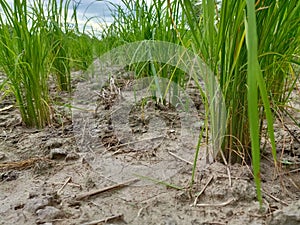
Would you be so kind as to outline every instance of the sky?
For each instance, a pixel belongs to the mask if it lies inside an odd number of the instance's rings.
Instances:
[[[88,23],[87,29],[91,31],[90,27],[93,27],[94,30],[101,32],[101,31],[105,25],[105,23],[109,25],[113,22],[113,17],[112,19],[111,13],[108,7],[109,5],[108,1],[85,0],[84,0],[70,0],[75,3],[79,3],[77,10],[77,15],[79,27],[82,29],[85,24],[88,20],[88,18],[96,17],[95,18],[95,19],[90,20]],[[109,0],[111,3],[116,4],[121,4],[121,0]],[[15,0],[8,0],[7,2],[12,6],[14,1]],[[69,14],[71,17],[72,13],[72,9],[70,9]],[[34,2],[34,0],[30,0],[27,2]],[[74,3],[71,3],[71,7],[72,5]]]
[[[78,6],[77,10],[77,14],[79,27],[83,27],[86,23],[89,20],[87,29],[91,31],[91,26],[97,33],[97,31],[101,33],[101,30],[106,26],[112,23],[113,19],[111,15],[111,11],[108,9],[109,5],[108,3],[104,1],[86,0],[81,0]],[[113,0],[112,3],[117,4],[121,4],[121,0]],[[94,19],[88,20],[90,19],[88,18],[92,18],[95,17]]]
[[[77,17],[80,30],[82,31],[84,26],[86,25],[86,30],[84,31],[90,32],[94,29],[95,34],[100,36],[102,30],[113,22],[113,18],[109,9],[109,7],[113,7],[108,3],[110,2],[114,4],[118,4],[122,6],[122,0],[71,0],[72,2],[70,6],[71,8],[74,2],[79,4],[77,10]],[[6,0],[12,6],[14,1],[15,0]],[[71,17],[72,13],[72,8],[69,11],[69,17]],[[146,0],[147,4],[149,4],[154,0]],[[28,3],[34,2],[36,0],[29,0]],[[72,22],[69,18],[69,22],[72,23]],[[46,3],[49,0],[45,0]],[[93,19],[88,20],[92,17]]]
[[[114,4],[118,4],[122,6],[122,1],[120,0],[97,1],[95,1],[97,0],[72,0],[75,1],[80,2],[78,9],[78,23],[82,25],[82,26],[86,23],[87,19],[88,18],[95,17],[99,17],[96,19],[94,19],[89,22],[89,25],[93,27],[94,29],[99,30],[103,29],[104,28],[100,26],[106,25],[104,23],[108,25],[112,23],[113,19],[111,15],[111,11],[108,8],[112,6],[108,3],[108,1]],[[146,0],[147,4],[151,4],[149,3],[153,0]]]

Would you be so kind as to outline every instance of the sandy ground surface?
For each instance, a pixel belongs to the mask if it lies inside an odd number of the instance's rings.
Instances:
[[[115,119],[121,117],[114,106],[120,93],[130,81],[130,77],[115,80],[113,88],[109,83],[101,89],[86,97],[96,103],[94,110],[87,110],[81,115],[82,110],[74,111],[62,105],[70,101],[67,95],[55,93],[53,98],[58,104],[54,108],[55,118],[52,125],[41,130],[25,127],[21,122],[20,116],[12,97],[7,96],[0,103],[0,224],[139,224],[182,225],[263,224],[279,225],[300,224],[300,171],[299,167],[300,157],[300,129],[288,120],[277,121],[275,126],[278,152],[282,165],[275,171],[269,149],[263,154],[261,163],[262,175],[263,206],[260,210],[256,196],[256,192],[250,165],[241,165],[237,164],[226,166],[218,161],[204,166],[204,157],[200,155],[194,182],[191,186],[192,164],[195,151],[194,140],[201,126],[196,120],[189,134],[184,136],[180,117],[175,108],[156,104],[149,98],[145,104],[137,104],[128,111],[127,128],[120,128],[124,121]],[[78,82],[76,87],[88,90],[88,83]],[[122,136],[127,129],[131,130],[131,136]],[[90,105],[81,101],[80,105],[88,109]],[[196,109],[201,111],[201,104],[196,102]],[[201,118],[201,112],[197,115]]]

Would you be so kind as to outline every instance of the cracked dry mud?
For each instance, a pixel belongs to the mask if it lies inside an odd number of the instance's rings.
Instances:
[[[0,224],[149,224],[171,225],[230,224],[293,224],[300,224],[300,173],[299,169],[300,147],[294,136],[300,136],[300,129],[286,119],[284,124],[289,128],[284,127],[280,121],[275,122],[278,153],[283,163],[276,172],[268,149],[263,155],[261,164],[262,172],[263,207],[260,211],[250,165],[233,164],[227,167],[218,161],[205,166],[199,161],[194,185],[189,187],[191,177],[194,149],[187,135],[182,143],[178,144],[181,127],[179,116],[174,108],[157,104],[150,99],[146,101],[145,107],[138,103],[129,111],[129,128],[133,134],[131,139],[127,137],[121,138],[111,118],[114,101],[118,99],[118,94],[107,86],[105,92],[92,92],[96,95],[89,97],[98,103],[97,113],[85,114],[85,128],[80,127],[81,123],[72,123],[71,110],[55,105],[55,119],[52,125],[41,130],[27,128],[23,125],[18,111],[11,97],[5,97],[0,104],[1,115],[0,120]],[[131,78],[123,78],[115,81],[121,91]],[[68,95],[59,94],[61,101],[68,101]],[[196,108],[201,111],[201,107],[194,97]],[[152,129],[159,126],[164,130]],[[87,84],[81,83],[85,89]],[[128,183],[131,179],[139,179]]]

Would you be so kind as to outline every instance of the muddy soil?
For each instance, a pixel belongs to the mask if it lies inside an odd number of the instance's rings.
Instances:
[[[219,162],[206,163],[205,151],[209,146],[202,145],[194,182],[191,186],[193,157],[195,153],[194,142],[204,124],[198,121],[189,121],[194,124],[186,130],[176,107],[166,104],[162,104],[151,98],[142,99],[128,110],[118,112],[118,106],[126,107],[122,103],[121,93],[126,97],[126,89],[132,82],[132,75],[124,73],[120,78],[112,80],[94,92],[87,82],[77,80],[74,84],[77,89],[87,93],[78,105],[80,109],[76,110],[66,107],[67,103],[72,103],[71,97],[66,94],[53,91],[52,95],[55,102],[53,124],[43,129],[28,128],[23,125],[16,105],[11,96],[6,96],[0,103],[0,224],[131,224],[190,225],[211,224],[217,225],[228,224],[300,224],[300,129],[283,116],[275,122],[278,155],[281,165],[275,170],[268,146],[262,156],[261,169],[263,203],[261,210],[256,197],[256,191],[250,165],[244,164],[225,165]],[[203,120],[203,108],[196,93],[193,98],[198,114],[194,117]],[[127,120],[118,120],[125,111],[128,116]],[[87,100],[93,104],[87,104]]]

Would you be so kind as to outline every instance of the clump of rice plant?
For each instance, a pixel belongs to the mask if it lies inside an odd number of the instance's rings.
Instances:
[[[73,13],[70,17],[69,12],[72,0],[50,1],[37,0],[28,5],[26,1],[15,0],[12,7],[5,1],[0,1],[0,10],[4,13],[0,15],[0,66],[7,76],[7,81],[16,99],[24,123],[29,126],[43,127],[51,122],[52,113],[49,92],[48,79],[51,74],[55,76],[58,90],[71,92],[71,68],[86,69],[93,59],[93,45],[98,43],[86,35],[79,32],[76,15],[77,5],[73,4]],[[71,18],[74,22],[72,27],[69,21]]]
[[[246,44],[246,31],[245,20],[248,16],[246,9],[246,1],[228,1],[224,0],[219,8],[213,1],[203,1],[200,6],[202,13],[200,16],[196,13],[195,8],[191,1],[182,1],[182,5],[187,18],[194,45],[200,53],[202,58],[210,67],[219,80],[226,102],[228,113],[228,119],[227,134],[224,142],[223,151],[227,154],[227,159],[233,162],[249,159],[251,147],[251,142],[249,132],[248,99],[247,94],[248,85],[247,76],[253,76],[247,73],[249,49]],[[255,10],[258,42],[257,49],[258,59],[266,86],[268,98],[273,104],[283,105],[286,92],[286,87],[289,87],[288,70],[293,62],[293,58],[299,45],[299,18],[298,14],[300,5],[299,1],[291,1],[288,3],[285,1],[258,1]],[[259,119],[261,124],[265,117],[263,112],[265,108],[261,98],[264,93],[260,93],[257,108],[261,111]],[[262,129],[260,125],[259,136]],[[247,152],[242,152],[243,148]]]
[[[47,24],[47,28],[49,32],[49,36],[48,38],[51,49],[53,61],[51,66],[53,74],[55,75],[58,88],[63,91],[71,91],[71,55],[71,50],[76,46],[71,46],[74,42],[71,35],[75,32],[76,25],[77,27],[76,20],[74,26],[70,28],[70,24],[68,22],[69,17],[73,18],[76,13],[76,6],[74,6],[73,15],[69,15],[71,0],[67,0],[65,1],[48,1],[47,6],[47,13],[46,18]]]
[[[0,16],[0,64],[5,73],[8,78],[8,82],[17,102],[24,123],[29,126],[43,127],[50,122],[50,115],[51,111],[49,103],[48,86],[47,82],[48,80],[48,57],[49,49],[45,38],[47,34],[47,30],[40,25],[42,19],[28,10],[27,1],[14,1],[13,9],[6,1],[0,1],[0,5],[4,15]]]
[[[259,186],[260,139],[263,135],[263,122],[267,119],[268,134],[270,138],[275,165],[277,161],[273,128],[273,121],[270,104],[274,110],[285,104],[287,91],[292,85],[289,73],[293,63],[298,63],[294,61],[295,55],[299,55],[299,48],[300,2],[296,0],[288,1],[259,1],[255,4],[253,0],[235,1],[223,0],[219,6],[213,1],[206,0],[199,4],[197,12],[192,1],[181,1],[189,26],[193,43],[202,58],[215,74],[219,81],[226,103],[228,114],[227,130],[221,151],[225,154],[227,162],[244,162],[252,159],[257,186]]]
[[[83,33],[75,32],[69,32],[68,35],[68,39],[69,43],[67,43],[73,47],[68,48],[70,49],[70,54],[71,60],[70,65],[72,69],[77,70],[83,70],[83,71],[87,70],[93,61],[95,56],[98,54],[95,49],[99,47],[100,45],[100,40],[96,37],[94,36],[92,37],[87,34]]]
[[[77,11],[78,3],[74,3],[72,6],[73,10],[70,16],[72,0],[62,0],[60,1],[48,1],[47,6],[47,20],[48,30],[50,35],[48,37],[52,51],[52,56],[53,60],[51,65],[52,71],[56,78],[58,88],[63,91],[71,92],[71,68],[77,69],[86,70],[93,60],[94,55],[93,46],[97,44],[97,39],[79,31],[77,19]]]
[[[179,1],[162,1],[160,0],[149,3],[145,0],[139,1],[134,1],[122,0],[120,4],[116,4],[110,3],[112,15],[114,19],[114,21],[103,34],[101,42],[106,44],[107,50],[128,43],[145,40],[161,41],[165,41],[181,45],[186,31],[184,22],[181,15],[180,6]],[[136,63],[128,65],[129,70],[135,71],[136,77],[152,76],[156,79],[160,77],[168,78],[173,81],[183,86],[186,84],[184,73],[177,68],[166,64],[155,62],[155,58],[153,61]],[[174,96],[178,95],[175,89],[173,95]]]
[[[111,10],[114,21],[110,26],[108,30],[104,32],[104,37],[112,37],[117,38],[118,43],[110,43],[114,46],[130,42],[145,40],[157,40],[166,41],[174,43],[180,43],[179,35],[183,35],[185,31],[184,24],[180,12],[180,6],[178,1],[167,2],[162,0],[154,1],[148,4],[146,0],[138,1],[134,1],[122,0],[120,4],[109,3],[113,6]]]

